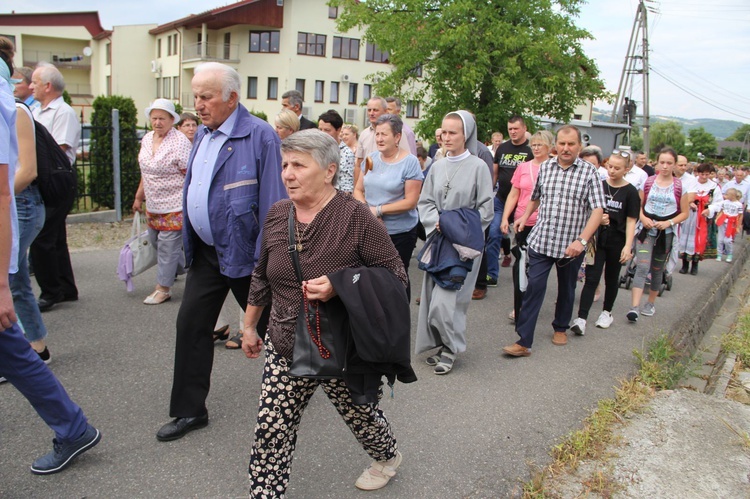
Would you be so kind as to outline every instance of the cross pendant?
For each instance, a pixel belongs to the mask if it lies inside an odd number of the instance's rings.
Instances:
[[[297,251],[298,252],[302,252],[303,247],[301,243],[297,243],[296,247]]]
[[[450,182],[447,182],[444,186],[444,197],[447,197],[449,191],[451,187],[450,186]]]

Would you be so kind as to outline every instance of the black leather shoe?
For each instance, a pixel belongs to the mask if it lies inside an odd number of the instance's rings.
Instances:
[[[51,299],[41,298],[37,301],[40,312],[44,312],[49,310],[63,299]]]
[[[197,417],[177,418],[161,427],[156,436],[159,441],[171,441],[181,438],[191,431],[202,428],[208,425],[208,415],[207,414]]]

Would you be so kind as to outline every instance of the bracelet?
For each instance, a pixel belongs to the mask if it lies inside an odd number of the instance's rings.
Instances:
[[[376,208],[376,215],[378,218],[382,218],[382,205],[378,205]]]

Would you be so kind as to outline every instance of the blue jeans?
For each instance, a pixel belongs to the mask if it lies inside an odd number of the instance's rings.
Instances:
[[[558,293],[552,325],[555,332],[565,332],[568,328],[573,311],[578,271],[586,253],[582,253],[573,259],[566,258],[558,259],[537,252],[529,247],[528,252],[529,263],[528,268],[528,282],[519,313],[516,318],[516,331],[520,338],[518,344],[527,348],[532,348],[537,319],[545,297],[548,277],[553,266],[557,269]]]
[[[43,227],[45,220],[45,208],[38,189],[35,185],[31,185],[15,197],[17,207],[19,231],[19,246],[18,273],[10,275],[10,287],[16,312],[23,325],[25,335],[29,342],[41,340],[47,336],[47,331],[42,319],[31,284],[29,272],[28,257],[29,247]]]
[[[4,377],[22,393],[49,427],[54,431],[57,439],[66,443],[79,438],[87,428],[87,420],[81,408],[70,399],[63,386],[30,346],[17,323],[10,328],[0,332],[0,376]]]
[[[499,256],[503,239],[509,238],[509,235],[504,235],[500,229],[505,202],[495,197],[494,200],[494,217],[489,228],[489,234],[487,238],[485,251],[487,259],[487,274],[497,281],[499,274]]]

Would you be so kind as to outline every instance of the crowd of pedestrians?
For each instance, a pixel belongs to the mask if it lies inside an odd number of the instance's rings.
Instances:
[[[399,98],[373,96],[366,104],[369,126],[360,131],[331,109],[314,121],[302,115],[303,101],[299,91],[285,92],[273,126],[250,113],[240,102],[240,74],[219,62],[198,65],[191,83],[196,114],[176,114],[173,102],[158,98],[144,111],[152,129],[142,140],[139,160],[141,179],[132,209],[146,216],[150,239],[159,252],[155,288],[143,303],[156,306],[170,299],[176,276],[188,272],[176,322],[174,366],[168,420],[155,434],[159,441],[177,440],[209,424],[208,400],[215,342],[223,340],[252,359],[263,357],[264,367],[248,469],[251,497],[282,497],[287,487],[302,414],[319,385],[372,461],[355,482],[357,489],[373,490],[385,487],[405,459],[379,403],[383,393],[383,374],[391,384],[396,351],[378,336],[376,314],[402,323],[397,340],[411,344],[409,309],[411,290],[408,274],[419,236],[425,240],[416,258],[423,273],[413,350],[438,376],[451,373],[468,344],[467,318],[471,301],[485,299],[487,287],[513,285],[513,303],[506,306],[519,340],[499,350],[510,357],[529,357],[542,329],[537,327],[550,272],[555,268],[557,289],[550,339],[555,346],[567,345],[569,331],[583,336],[604,276],[602,310],[594,326],[607,329],[617,321],[612,314],[624,265],[634,276],[628,322],[656,314],[655,300],[673,262],[683,262],[680,272],[695,274],[703,257],[732,260],[732,241],[742,231],[750,181],[738,167],[732,180],[709,164],[691,165],[669,147],[658,152],[653,168],[645,154],[622,148],[605,155],[600,147],[584,144],[580,130],[571,124],[530,134],[523,116],[511,116],[507,123],[508,141],[497,131],[480,143],[474,114],[462,109],[446,114],[428,151],[401,118]],[[44,206],[35,183],[34,126],[47,126],[73,165],[78,141],[61,98],[64,83],[53,65],[14,72],[12,43],[0,36],[0,231],[0,373],[23,393],[55,433],[53,451],[34,462],[31,470],[40,474],[59,472],[102,438],[45,364],[50,360],[41,312],[78,296],[65,240],[65,208]],[[350,312],[364,310],[367,351],[358,343],[345,353],[354,373],[319,378],[292,374],[301,320],[322,359],[330,357],[319,305],[339,300]],[[32,294],[27,256],[29,249],[42,293],[37,301]],[[373,368],[371,345],[382,348],[387,371]],[[397,378],[405,383],[417,380],[408,362]],[[34,95],[13,103],[13,83]],[[575,318],[576,287],[582,267],[585,277]],[[235,336],[228,340],[232,315],[242,317]],[[33,252],[36,243],[56,246],[48,255]],[[512,266],[510,279],[502,279],[502,268]]]

